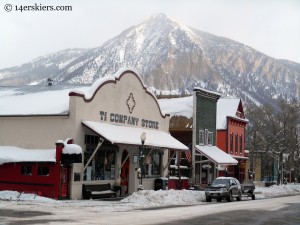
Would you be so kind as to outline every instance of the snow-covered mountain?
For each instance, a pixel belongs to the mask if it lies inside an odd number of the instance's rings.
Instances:
[[[193,87],[200,86],[211,90],[220,92],[225,96],[235,96],[249,99],[255,102],[261,102],[270,101],[279,97],[290,98],[296,97],[300,99],[300,64],[284,60],[276,60],[250,47],[232,40],[189,28],[171,19],[162,14],[158,14],[136,26],[129,28],[116,37],[108,41],[101,46],[93,49],[75,50],[71,49],[48,55],[18,67],[0,70],[0,85],[9,84],[16,84],[43,83],[46,78],[51,77],[55,83],[66,84],[81,84],[91,83],[100,77],[114,74],[119,68],[126,67],[134,68],[142,77],[145,83],[149,87],[157,94],[169,92],[184,94],[192,91]],[[50,57],[62,54],[61,62],[59,57]]]
[[[86,53],[89,49],[67,49],[58,52],[42,56],[30,62],[23,64],[20,66],[2,69],[0,69],[0,85],[6,85],[11,86],[31,84],[44,84],[48,77],[55,77],[55,74],[80,56]]]

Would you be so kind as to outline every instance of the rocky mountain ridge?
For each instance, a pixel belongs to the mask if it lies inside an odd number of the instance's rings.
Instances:
[[[134,68],[142,77],[145,83],[156,94],[189,94],[197,86],[220,92],[224,96],[234,96],[255,102],[258,104],[271,101],[278,98],[300,98],[300,64],[284,60],[278,60],[270,57],[250,47],[227,38],[217,36],[191,28],[185,26],[167,17],[163,14],[158,14],[139,24],[124,31],[116,37],[108,41],[99,47],[91,49],[69,49],[45,56],[19,67],[4,69],[0,70],[0,85],[23,84],[37,83],[44,84],[46,78],[51,77],[55,83],[64,84],[84,84],[91,83],[101,77],[115,73],[119,68],[128,67]]]

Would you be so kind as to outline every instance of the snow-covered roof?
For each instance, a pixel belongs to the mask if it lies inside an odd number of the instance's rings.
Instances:
[[[78,89],[82,91],[89,88],[85,86],[65,85],[54,85],[52,86],[33,86],[11,87],[0,87],[0,115],[60,115],[64,115],[69,113],[69,92],[75,89]]]
[[[128,127],[110,124],[91,121],[82,121],[83,124],[106,139],[113,143],[129,144],[134,145],[141,145],[141,141],[140,137],[142,133],[146,133],[146,137],[145,144],[147,146],[151,146],[165,148],[181,150],[188,150],[188,147],[184,145],[180,142],[171,136],[169,133],[161,131],[146,129],[132,127]]]
[[[73,139],[71,138],[67,138],[65,141],[61,140],[56,141],[56,144],[63,144],[64,146],[62,152],[64,154],[82,154],[83,151],[82,150],[81,146],[77,145],[78,144],[73,144]]]
[[[91,86],[83,85],[65,85],[39,86],[32,85],[17,87],[0,87],[0,116],[23,115],[67,115],[69,112],[69,93],[75,93],[84,96],[85,99],[91,99],[95,93],[96,90],[104,83],[110,81],[117,81],[124,72],[129,71],[137,74],[133,69],[123,68],[118,70],[115,74],[103,77],[94,82]],[[144,88],[146,87],[142,80],[140,80]],[[156,99],[154,95],[152,96]]]
[[[98,88],[103,84],[109,81],[115,81],[120,78],[121,75],[127,71],[130,71],[136,74],[138,74],[134,69],[128,68],[121,68],[114,74],[104,77],[101,78],[95,81],[88,89],[78,90],[74,90],[71,92],[79,94],[84,96],[85,99],[90,100],[93,96]],[[140,78],[141,83],[146,89],[146,86]]]
[[[0,165],[5,164],[3,163],[22,162],[56,162],[56,150],[54,149],[25,149],[12,146],[0,146]]]
[[[220,98],[217,102],[217,111],[216,128],[219,129],[226,129],[227,127],[227,117],[230,117],[247,122],[248,122],[248,120],[237,117],[236,114],[240,103],[240,99],[236,98]],[[191,118],[193,114],[193,96],[189,96],[189,97],[178,98],[166,99],[159,99],[159,102],[162,109],[163,110],[167,113],[168,113],[172,116],[178,115],[185,116],[188,118]]]
[[[71,92],[83,95],[87,99],[91,98],[95,90],[101,83],[116,78],[109,78],[103,78],[98,80],[91,86],[60,85],[46,86],[33,86],[11,87],[0,87],[0,115],[50,115],[54,114],[59,115],[69,114],[69,93]],[[164,99],[158,99],[161,110],[172,115],[181,115],[190,118],[192,117],[193,109],[193,96],[180,98]]]
[[[193,115],[193,96],[189,96],[189,97],[176,98],[166,99],[160,99],[158,100],[161,108],[164,112],[169,114],[173,116],[175,115],[184,116],[188,118],[191,118]]]
[[[73,144],[66,144],[63,149],[62,152],[64,154],[82,154],[82,149],[79,145]]]
[[[196,145],[195,148],[200,154],[202,154],[208,158],[212,161],[218,164],[236,165],[239,162],[216,146],[210,146],[206,145],[204,146]]]
[[[238,110],[239,105],[241,100],[237,98],[220,98],[217,103],[217,129],[226,129],[227,127],[227,117],[230,117],[235,118],[239,120],[244,120],[246,123],[248,120],[237,117],[236,114]]]
[[[211,91],[208,90],[201,87],[194,87],[194,89],[192,90],[197,91],[201,91],[215,95],[221,97],[221,94],[217,92]]]
[[[0,116],[11,115],[65,115],[69,113],[69,94],[70,92],[82,95],[87,99],[91,98],[99,86],[105,82],[110,81],[114,81],[120,77],[120,75],[126,71],[126,69],[122,69],[113,75],[108,77],[104,77],[94,82],[92,86],[74,85],[35,86],[10,87],[0,87]],[[193,96],[179,98],[163,99],[158,100],[162,112],[169,114],[172,116],[176,115],[191,118],[193,114]],[[226,120],[227,116],[239,119],[236,114],[241,99],[220,98],[217,103],[217,129],[226,129]],[[205,90],[200,88],[194,88],[198,90]],[[146,87],[142,81],[142,86]],[[214,94],[219,94],[214,92],[210,92]]]

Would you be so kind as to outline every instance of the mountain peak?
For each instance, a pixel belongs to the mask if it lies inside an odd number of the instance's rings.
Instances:
[[[247,46],[224,37],[220,37],[190,28],[163,14],[159,13],[152,16],[147,20],[133,27],[129,28],[97,48],[83,51],[69,50],[46,56],[20,67],[0,70],[0,85],[7,84],[25,84],[35,82],[41,83],[49,77],[53,79],[55,83],[84,84],[91,83],[101,77],[113,74],[121,68],[128,67],[134,68],[141,75],[144,82],[148,87],[152,87],[156,94],[173,93],[185,94],[189,91],[192,91],[194,86],[198,86],[221,93],[225,96],[235,96],[247,98],[260,103],[280,97],[288,98],[295,97],[300,98],[300,66],[273,59]]]
[[[191,29],[186,26],[167,16],[164,14],[160,13],[152,16],[149,19],[134,27],[135,32],[139,34],[144,38],[141,39],[145,40],[144,36],[151,37],[152,40],[164,40],[172,42],[176,48],[176,44],[185,45],[184,42],[188,43],[192,42],[200,47],[199,40],[200,40]]]
[[[172,26],[178,27],[182,27],[186,28],[187,27],[174,19],[162,13],[160,13],[152,15],[149,19],[145,21],[146,23],[157,24],[162,24]]]
[[[168,18],[164,13],[156,13],[158,14],[153,14],[150,18],[150,20],[170,20],[169,16]]]

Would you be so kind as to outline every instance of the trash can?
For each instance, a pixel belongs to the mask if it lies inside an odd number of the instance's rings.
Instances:
[[[168,178],[159,178],[155,179],[155,185],[154,189],[155,191],[160,190],[168,190]]]

